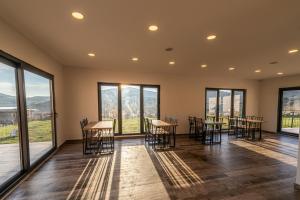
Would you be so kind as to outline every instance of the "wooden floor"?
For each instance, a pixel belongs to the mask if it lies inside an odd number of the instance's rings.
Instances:
[[[264,142],[251,142],[224,135],[222,145],[201,145],[193,140],[186,137],[178,137],[176,148],[168,151],[155,151],[144,145],[143,139],[125,139],[116,141],[115,153],[110,155],[94,156],[82,156],[81,144],[67,144],[39,170],[23,183],[10,195],[8,199],[40,199],[44,200],[53,199],[148,199],[240,199],[244,200],[277,199],[300,199],[300,192],[294,190],[293,184],[295,180],[296,170],[297,138],[281,136],[264,135]]]
[[[17,174],[21,169],[20,165],[20,145],[18,144],[0,144],[0,153],[1,151],[0,158],[0,183],[2,183],[6,181],[10,178]],[[30,157],[32,162],[36,161],[38,159],[42,156],[52,148],[52,143],[51,141],[48,141],[44,142],[35,142],[29,143],[30,149]]]

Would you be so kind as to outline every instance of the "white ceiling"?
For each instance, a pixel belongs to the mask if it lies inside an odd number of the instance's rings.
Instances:
[[[186,74],[213,75],[233,75],[241,78],[260,79],[275,77],[277,72],[282,71],[286,75],[296,74],[300,73],[300,53],[293,55],[288,54],[288,50],[294,48],[300,48],[300,0],[157,0],[42,0],[0,0],[0,17],[19,31],[59,62],[66,66],[113,69],[120,70],[132,70],[150,72],[162,72]],[[71,11],[81,11],[85,16],[84,20],[78,21],[71,17]],[[149,24],[155,24],[159,26],[158,32],[149,32],[147,29]],[[206,36],[211,33],[217,34],[217,39],[213,41],[207,41]],[[134,64],[130,59],[135,55],[140,60]],[[96,57],[91,58],[86,55],[91,51],[96,53]],[[174,66],[167,65],[170,59],[177,61]],[[175,51],[169,52],[164,51],[168,47],[173,47]],[[229,72],[228,67],[235,66],[237,70]],[[199,66],[204,63],[209,67],[204,70]],[[255,69],[262,69],[260,74],[253,73]],[[279,61],[277,65],[269,65],[273,61]]]

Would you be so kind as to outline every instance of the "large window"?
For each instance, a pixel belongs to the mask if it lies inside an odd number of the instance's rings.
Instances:
[[[19,116],[18,114],[19,110],[17,102],[17,94],[16,73],[16,69],[14,64],[7,61],[3,59],[0,59],[0,183],[1,185],[5,183],[20,172],[22,168],[21,164],[20,151],[20,143]]]
[[[53,76],[30,65],[1,51],[0,52],[0,196],[12,184],[22,176],[29,172],[33,167],[37,165],[56,148],[55,133],[54,105],[53,96]]]
[[[26,70],[24,71],[25,85],[26,100],[27,114],[27,122],[29,142],[30,158],[30,163],[33,163],[37,160],[47,152],[53,147],[53,132],[54,128],[53,117],[53,109],[51,93],[51,80]]]
[[[299,134],[300,122],[300,87],[295,87],[297,88],[283,88],[279,90],[279,102],[278,131],[281,132],[289,133],[294,134]]]
[[[241,117],[245,115],[245,99],[246,91],[242,89],[223,89],[211,88],[207,88],[206,91],[206,104],[205,102],[206,110],[205,108],[206,114],[206,118],[214,120],[221,120],[225,123],[224,128],[227,128],[228,122],[228,117],[230,116]]]
[[[118,101],[118,94],[119,94],[117,85],[113,85],[109,84],[111,85],[102,85],[100,86],[101,102],[101,106],[100,106],[102,109],[101,116],[102,120],[111,120],[115,119],[118,120],[119,108]],[[116,126],[116,130],[114,131],[118,132],[118,121],[117,121]]]
[[[99,103],[99,120],[106,120],[117,119],[117,127],[116,132],[123,134],[137,134],[143,132],[143,118],[148,117],[154,119],[159,118],[159,86],[153,85],[124,84],[112,83],[98,83]]]

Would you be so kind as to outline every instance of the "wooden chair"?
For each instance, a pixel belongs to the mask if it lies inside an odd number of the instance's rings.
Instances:
[[[204,128],[204,123],[202,118],[196,118],[196,116],[194,120],[195,122],[195,139],[199,139],[200,138],[202,140],[204,132],[205,126]]]
[[[100,136],[99,140],[101,144],[100,151],[103,152],[106,150],[111,153],[114,151],[114,137],[116,125],[116,119],[113,119],[113,129],[105,129],[100,131]]]
[[[247,123],[245,118],[238,117],[237,120],[236,133],[235,133],[237,138],[244,138],[247,133]]]
[[[188,117],[189,125],[189,136],[190,138],[195,137],[196,137],[196,126],[195,117],[191,116]]]
[[[86,133],[84,129],[85,125],[86,127],[84,120],[81,120],[80,123],[80,125],[82,133],[82,144],[83,154],[86,154],[86,141],[87,143],[86,137]]]
[[[84,130],[83,128],[83,136],[84,150],[84,154],[99,153],[101,145],[101,140],[99,132],[94,130]],[[86,120],[84,120],[84,123],[86,127],[88,121]]]
[[[235,117],[230,117],[229,115],[228,120],[228,135],[232,135],[236,134],[237,124],[237,118]]]
[[[151,125],[151,119],[147,118],[144,118],[145,134],[145,143],[148,143],[149,144],[153,142],[153,133]]]

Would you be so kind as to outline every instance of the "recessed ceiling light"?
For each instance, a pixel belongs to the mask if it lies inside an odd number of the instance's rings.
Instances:
[[[209,35],[208,37],[207,35],[207,40],[212,40],[216,39],[216,35]]]
[[[285,73],[281,72],[278,72],[277,75],[283,75]]]
[[[208,66],[206,64],[202,64],[201,66],[202,68],[206,68]]]
[[[228,68],[229,71],[231,71],[235,70],[235,67],[232,67]]]
[[[93,57],[95,57],[95,53],[88,53],[88,56]]]
[[[296,49],[291,49],[291,51],[290,49],[288,53],[291,54],[296,53],[300,50]]]
[[[166,47],[165,51],[173,51],[173,48],[171,47],[167,48]]]
[[[158,30],[158,26],[156,25],[151,25],[147,28],[151,31],[157,31]]]
[[[135,61],[137,61],[140,60],[136,57],[134,57],[130,60]]]
[[[280,62],[276,61],[273,61],[268,64],[278,64]]]
[[[78,12],[72,12],[72,16],[75,18],[80,20],[84,18],[84,15],[82,13]]]
[[[170,66],[171,65],[174,65],[175,63],[175,61],[169,61]]]
[[[261,71],[262,70],[259,69],[255,70],[255,73],[260,73]]]

